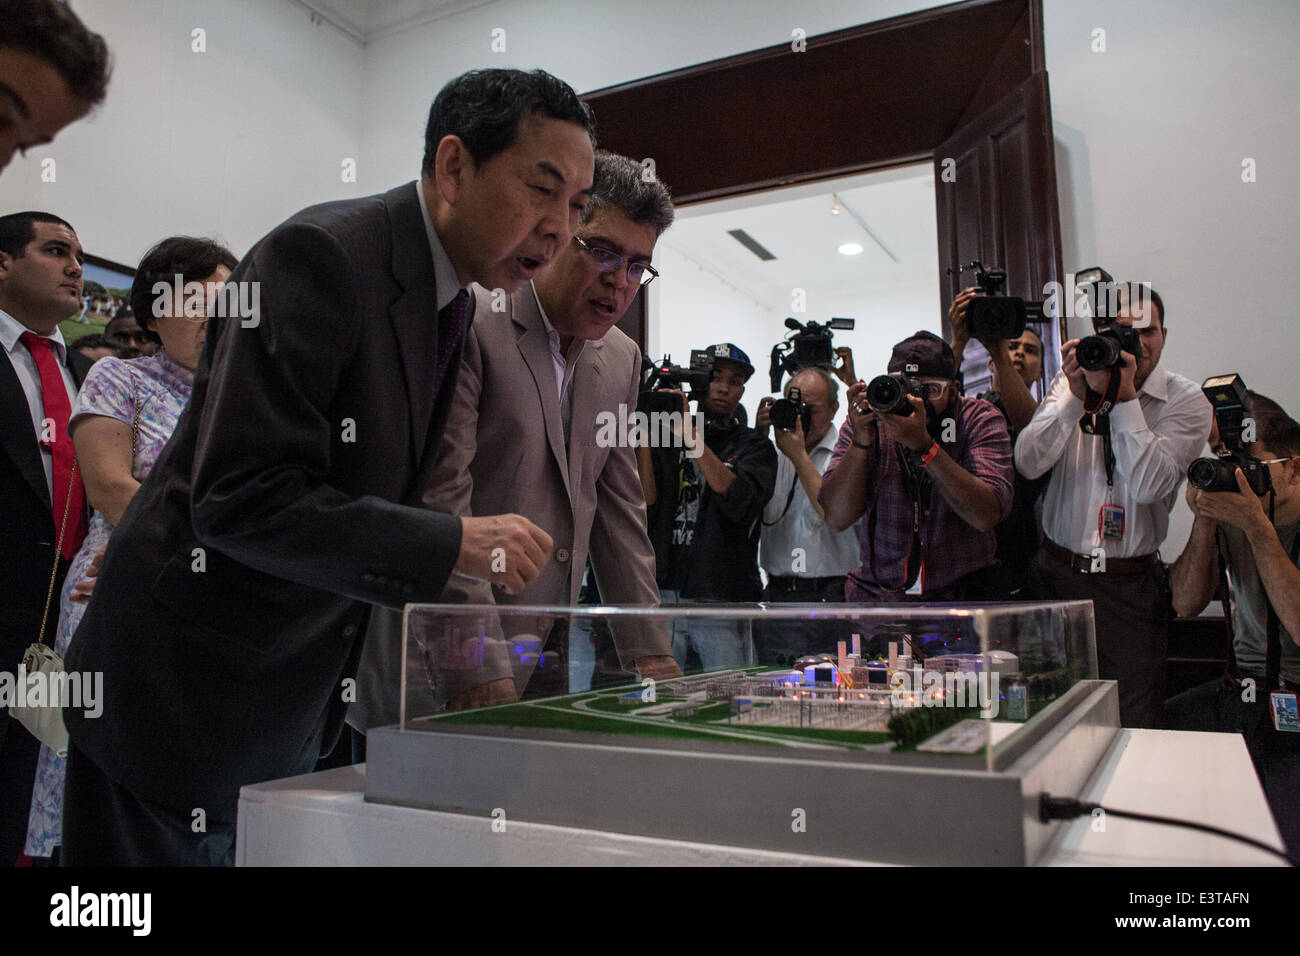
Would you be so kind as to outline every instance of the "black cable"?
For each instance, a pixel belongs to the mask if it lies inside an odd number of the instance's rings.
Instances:
[[[1087,815],[1099,809],[1109,816],[1158,824],[1183,827],[1239,841],[1282,858],[1294,866],[1300,866],[1300,859],[1252,838],[1209,825],[1177,819],[1108,808],[1100,804],[1084,802],[1070,798],[1055,797],[1042,791],[1039,802],[1039,821],[1045,824],[1053,820],[1067,820]]]

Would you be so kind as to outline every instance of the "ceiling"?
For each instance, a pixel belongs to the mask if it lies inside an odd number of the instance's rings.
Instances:
[[[313,12],[362,44],[416,25],[490,3],[495,0],[291,0],[296,4]]]
[[[678,219],[660,243],[761,302],[786,301],[795,287],[846,294],[874,294],[936,282],[937,258],[933,168],[928,162],[892,170],[710,203],[693,204],[678,210]],[[776,257],[764,262],[728,233],[741,228]],[[837,248],[848,241],[863,245],[862,253],[852,256],[839,255]],[[833,197],[839,197],[841,213],[832,214]]]

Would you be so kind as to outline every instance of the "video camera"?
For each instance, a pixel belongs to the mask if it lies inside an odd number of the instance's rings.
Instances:
[[[811,407],[802,401],[801,389],[797,387],[790,387],[788,396],[774,401],[769,410],[771,423],[774,427],[785,430],[791,430],[795,428],[797,422],[802,422],[803,431],[806,436],[811,430]]]
[[[677,412],[681,410],[676,396],[662,394],[659,389],[680,389],[686,393],[689,401],[701,402],[707,398],[712,378],[713,356],[706,350],[692,349],[690,355],[690,364],[688,368],[674,365],[667,354],[657,366],[648,356],[643,356],[642,363],[643,379],[638,404],[638,410],[649,413],[658,412]]]
[[[783,324],[793,332],[772,348],[770,371],[772,392],[779,392],[784,372],[794,374],[798,369],[808,366],[819,366],[834,367],[834,350],[832,346],[832,330],[854,330],[855,318],[832,318],[824,325],[811,321],[805,324],[790,316]]]
[[[1198,458],[1189,465],[1187,474],[1190,483],[1201,490],[1211,492],[1239,491],[1234,472],[1240,467],[1253,492],[1260,497],[1273,489],[1267,466],[1258,459],[1247,454],[1242,437],[1248,410],[1249,400],[1244,382],[1236,372],[1231,374],[1208,378],[1202,384],[1202,390],[1212,405],[1221,441],[1226,450],[1215,458]]]
[[[1139,363],[1142,358],[1139,331],[1130,326],[1118,323],[1110,312],[1110,304],[1115,301],[1109,290],[1115,289],[1113,277],[1099,266],[1076,273],[1076,287],[1084,291],[1085,295],[1083,300],[1092,322],[1095,334],[1081,339],[1075,353],[1080,366],[1089,372],[1117,368],[1122,365],[1122,352],[1130,352]]]
[[[970,301],[966,315],[966,323],[970,337],[977,339],[1006,340],[1019,338],[1028,323],[1044,322],[1043,304],[1004,294],[1007,276],[1005,270],[987,268],[977,259],[968,265],[957,269],[956,273],[974,270],[975,282],[981,293]]]

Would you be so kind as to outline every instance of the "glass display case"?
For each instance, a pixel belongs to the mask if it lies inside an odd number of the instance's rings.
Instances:
[[[1098,681],[1090,602],[972,605],[675,605],[655,609],[413,605],[404,614],[399,725],[369,732],[367,800],[572,826],[853,858],[923,862],[1031,862],[1049,828],[1030,822],[1035,787],[1074,796],[1108,745],[1119,720],[1113,684]],[[977,828],[987,833],[963,851],[952,842]],[[899,833],[879,826],[886,820],[904,825]]]

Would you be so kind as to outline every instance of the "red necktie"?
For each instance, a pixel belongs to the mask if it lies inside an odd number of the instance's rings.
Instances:
[[[67,428],[71,412],[66,386],[52,342],[29,331],[21,334],[20,340],[29,350],[38,367],[41,380],[44,416],[47,421],[39,437],[42,449],[52,451],[53,463],[52,515],[56,532],[62,527],[66,508],[67,522],[62,541],[61,554],[69,560],[77,553],[87,532],[83,486],[79,476],[69,486],[75,459],[75,452]],[[47,433],[53,440],[46,442]]]

